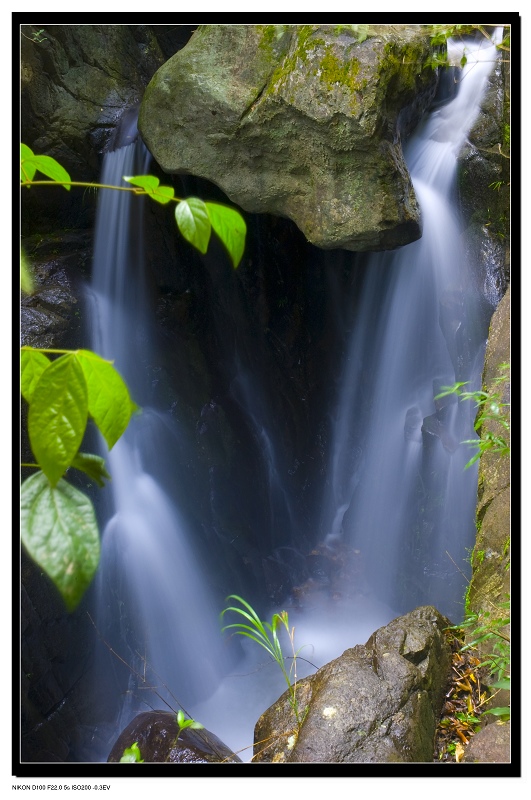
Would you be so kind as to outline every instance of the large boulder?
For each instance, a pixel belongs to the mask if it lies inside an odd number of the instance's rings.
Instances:
[[[443,630],[450,624],[434,607],[420,607],[377,630],[366,643],[347,650],[340,656],[297,684],[297,697],[301,713],[307,706],[307,712],[298,731],[287,692],[259,718],[255,728],[254,762],[329,762],[334,763],[429,762],[433,760],[435,732],[443,702],[451,655]]]
[[[436,86],[436,73],[426,63],[430,50],[430,36],[421,26],[375,26],[362,32],[359,25],[204,25],[196,31],[186,46],[159,69],[147,88],[140,109],[139,128],[145,142],[162,169],[169,173],[190,173],[212,181],[247,212],[264,212],[292,218],[310,242],[324,249],[376,250],[396,248],[420,237],[419,210],[402,152],[402,138],[410,131],[432,99]]]

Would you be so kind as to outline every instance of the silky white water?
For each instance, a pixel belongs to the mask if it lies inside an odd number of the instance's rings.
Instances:
[[[400,609],[429,601],[453,619],[460,616],[468,568],[466,548],[474,542],[477,469],[463,469],[473,452],[461,441],[474,438],[472,404],[457,403],[456,398],[434,401],[442,386],[465,380],[475,387],[480,379],[485,337],[471,265],[465,257],[455,199],[457,157],[478,111],[496,57],[495,48],[485,41],[467,46],[468,63],[461,73],[456,98],[427,117],[408,144],[405,154],[422,215],[422,239],[393,253],[379,253],[368,258],[361,302],[346,362],[336,420],[329,479],[323,505],[323,529],[331,546],[343,541],[360,551],[368,584],[379,598]]]
[[[126,381],[133,399],[142,406],[141,413],[133,417],[127,430],[105,458],[112,479],[106,493],[106,524],[103,532],[101,564],[97,578],[98,603],[95,623],[105,646],[94,680],[105,681],[110,662],[117,658],[129,666],[130,675],[117,728],[123,727],[138,713],[152,708],[177,709],[212,694],[226,667],[216,608],[193,547],[193,536],[187,521],[153,472],[181,471],[184,464],[171,466],[171,456],[179,458],[182,448],[182,434],[175,420],[146,404],[151,392],[146,375],[150,357],[151,312],[143,265],[142,212],[139,199],[125,193],[100,189],[92,285],[90,295],[93,350],[112,360]],[[148,172],[149,157],[141,142],[134,142],[106,154],[101,183],[123,186],[122,177]],[[151,472],[147,462],[159,468]]]

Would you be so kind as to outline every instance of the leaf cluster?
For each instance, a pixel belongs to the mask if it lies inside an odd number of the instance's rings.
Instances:
[[[131,399],[125,382],[110,362],[88,350],[66,351],[46,351],[24,346],[21,350],[21,394],[28,404],[28,432],[31,449],[37,463],[29,465],[38,471],[23,482],[21,489],[21,539],[30,557],[46,572],[60,592],[69,611],[76,607],[93,577],[98,565],[100,548],[98,527],[91,500],[62,478],[69,468],[83,472],[100,486],[109,478],[103,458],[80,450],[89,419],[93,421],[111,449],[126,429],[133,413],[139,409]],[[52,361],[45,353],[61,353]]]
[[[471,36],[479,32],[490,42],[492,42],[492,38],[487,29],[488,26],[477,24],[455,24],[451,25],[437,24],[431,26],[431,44],[434,49],[426,65],[433,68],[442,67],[447,67],[453,65],[450,61],[447,51],[441,52],[440,47],[446,45],[449,39],[459,39],[465,44],[463,37]],[[510,51],[510,36],[506,36],[501,43],[496,45],[497,49],[506,51]],[[462,69],[467,63],[467,57],[463,46],[463,53],[458,63]]]
[[[509,403],[503,402],[501,392],[497,387],[509,381],[509,363],[503,363],[498,366],[499,373],[494,381],[492,390],[486,391],[481,390],[473,391],[465,391],[461,388],[470,382],[457,382],[451,386],[443,386],[440,393],[433,398],[436,400],[454,394],[461,400],[473,400],[478,410],[474,424],[474,430],[479,434],[479,439],[464,440],[461,444],[468,444],[477,448],[477,453],[465,464],[465,469],[470,467],[481,457],[483,453],[489,451],[504,456],[510,454],[509,436],[510,434]]]
[[[190,718],[186,718],[184,712],[180,709],[176,714],[176,722],[179,729],[177,739],[179,738],[182,731],[188,728],[195,729],[203,729],[204,727],[202,724]]]
[[[496,679],[492,682],[487,684],[490,691],[502,689],[510,691],[510,639],[503,630],[510,622],[510,602],[508,600],[499,604],[495,614],[488,611],[483,611],[479,614],[469,614],[461,624],[451,629],[469,632],[469,640],[461,647],[461,652],[477,649],[480,644],[488,644],[490,649],[488,653],[482,655],[478,668],[485,667],[488,671],[489,676]],[[510,707],[500,707],[488,709],[484,712],[498,717],[504,720],[510,718]]]

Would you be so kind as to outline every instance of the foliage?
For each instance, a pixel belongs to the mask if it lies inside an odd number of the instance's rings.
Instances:
[[[434,68],[441,66],[454,66],[458,65],[450,61],[447,50],[441,52],[440,47],[447,44],[449,38],[463,42],[463,51],[458,63],[462,69],[467,63],[467,58],[465,50],[465,37],[473,35],[479,32],[482,35],[490,42],[492,42],[491,34],[486,29],[488,26],[476,24],[458,24],[450,25],[439,24],[431,26],[431,45],[435,48],[429,60],[428,65]],[[510,37],[508,34],[502,42],[496,45],[497,49],[503,51],[510,51]]]
[[[23,482],[21,489],[21,539],[29,555],[51,579],[59,591],[68,609],[72,610],[78,605],[98,566],[100,549],[98,526],[91,500],[62,478],[69,468],[73,468],[85,473],[101,487],[109,477],[102,457],[79,451],[90,419],[94,421],[110,450],[126,429],[137,406],[131,399],[126,384],[110,362],[87,350],[41,350],[24,346],[21,350],[21,394],[28,404],[28,432],[31,448],[37,463],[22,465],[39,470]],[[60,354],[52,361],[45,353]]]
[[[71,186],[86,187],[93,189],[109,189],[131,192],[136,195],[146,195],[159,204],[176,203],[175,217],[178,228],[185,239],[203,254],[207,252],[212,230],[218,236],[228,253],[234,268],[238,267],[245,249],[246,227],[245,221],[238,211],[222,204],[206,202],[194,197],[184,199],[175,197],[173,186],[161,186],[158,178],[152,175],[132,176],[123,176],[124,181],[130,183],[131,187],[72,181],[67,171],[53,157],[42,155],[35,155],[27,145],[21,143],[21,185],[28,188],[37,185],[60,185],[70,192]],[[47,181],[33,179],[38,171],[51,179]]]
[[[487,644],[490,652],[481,655],[482,659],[477,668],[485,667],[488,671],[489,679],[494,678],[493,682],[486,683],[492,693],[499,689],[510,690],[510,638],[502,629],[510,623],[509,611],[511,603],[507,600],[499,604],[495,614],[485,610],[478,614],[474,613],[468,614],[463,623],[452,628],[468,632],[469,640],[461,647],[461,652],[476,649],[481,644],[483,650]],[[503,720],[510,719],[510,707],[504,707],[487,709],[484,713],[496,716]]]
[[[225,599],[237,601],[243,608],[228,606],[221,614],[221,620],[227,612],[234,612],[247,621],[228,624],[222,628],[222,632],[235,628],[235,633],[246,637],[254,641],[266,650],[278,665],[287,684],[289,701],[299,728],[304,720],[307,710],[300,711],[296,692],[297,686],[296,659],[302,647],[295,651],[294,646],[294,628],[290,629],[287,611],[273,614],[271,622],[261,621],[255,610],[243,599],[236,595],[230,595]],[[284,627],[288,634],[292,649],[292,665],[287,672],[285,665],[285,659],[277,632],[278,627]],[[293,685],[291,679],[292,672],[294,677]]]
[[[506,455],[510,455],[510,446],[508,440],[510,432],[510,424],[508,410],[510,404],[503,402],[501,392],[497,387],[508,382],[510,364],[503,363],[498,366],[499,375],[494,381],[494,387],[488,391],[463,391],[461,387],[465,386],[469,382],[457,382],[453,385],[441,387],[442,391],[434,399],[438,399],[453,394],[457,395],[461,400],[474,400],[478,411],[473,428],[479,434],[479,439],[465,440],[461,443],[477,447],[477,451],[464,467],[469,469],[486,451]]]
[[[129,762],[144,763],[144,759],[141,758],[141,754],[139,749],[138,742],[134,742],[131,747],[125,749],[119,763],[127,763]]]
[[[190,718],[186,718],[182,710],[179,710],[176,715],[176,721],[179,729],[177,739],[180,737],[182,731],[188,728],[195,729],[203,729],[204,727],[202,724]]]
[[[509,437],[510,433],[509,403],[504,403],[502,397],[503,385],[509,382],[509,363],[501,363],[498,367],[498,373],[490,390],[470,392],[462,389],[466,382],[457,382],[452,386],[442,387],[442,391],[435,399],[454,394],[461,400],[473,400],[478,410],[474,427],[480,438],[462,442],[476,447],[477,451],[464,467],[468,468],[473,464],[486,452],[496,453],[507,457],[510,453]],[[486,684],[491,693],[501,689],[510,689],[510,639],[502,630],[510,621],[509,609],[510,605],[508,601],[498,605],[495,615],[485,611],[467,614],[463,623],[451,629],[469,632],[468,642],[462,646],[461,652],[474,649],[481,645],[484,650],[486,644],[490,645],[490,652],[482,656],[482,661],[478,662],[478,668],[487,668],[490,677],[496,678],[493,682]],[[506,706],[479,712],[483,714],[492,714],[504,721],[510,719],[510,708]],[[480,564],[485,554],[478,550],[477,557]]]
[[[479,660],[469,651],[462,651],[464,635],[460,628],[448,628],[445,632],[447,642],[452,652],[451,661],[451,668],[445,693],[445,699],[437,729],[435,745],[435,756],[438,761],[461,761],[464,755],[464,749],[479,728],[481,708],[486,699],[486,693],[481,684],[478,668]]]
[[[31,36],[27,36],[22,30],[21,32],[22,36],[23,36],[27,39],[36,43],[41,43],[47,40],[47,37],[43,36],[44,29],[40,29],[40,30],[32,32]]]

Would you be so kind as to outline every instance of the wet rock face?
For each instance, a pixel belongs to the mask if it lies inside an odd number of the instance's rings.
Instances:
[[[174,713],[159,711],[141,713],[135,717],[118,738],[108,758],[108,762],[119,762],[125,749],[137,741],[142,759],[146,762],[181,763],[234,763],[241,762],[240,758],[236,755],[213,734],[204,728],[196,730],[188,728],[179,733]]]
[[[159,69],[147,88],[140,109],[139,130],[160,167],[168,173],[191,173],[211,180],[246,211],[270,213],[291,218],[310,242],[324,249],[374,250],[394,248],[420,238],[419,211],[401,148],[401,137],[409,132],[432,99],[437,79],[433,70],[424,67],[429,51],[429,36],[417,26],[375,26],[363,42],[353,26],[230,26],[201,25],[186,47]]]
[[[42,348],[75,348],[80,346],[83,338],[81,315],[81,281],[87,276],[92,256],[92,234],[84,231],[58,231],[50,234],[28,237],[21,243],[29,263],[33,281],[33,293],[21,295],[21,346],[30,346]]]
[[[377,630],[364,645],[358,645],[298,683],[297,694],[300,709],[309,708],[298,733],[286,693],[261,716],[255,728],[255,742],[271,741],[269,748],[256,744],[254,761],[289,762],[371,763],[386,762],[432,762],[436,725],[442,706],[450,661],[450,649],[445,640],[444,629],[449,623],[434,607],[425,606],[413,611]]]
[[[107,25],[82,25],[50,25],[39,30],[37,26],[25,25],[21,26],[21,97],[22,141],[36,153],[50,155],[63,165],[74,181],[98,181],[101,164],[101,154],[111,138],[124,109],[139,103],[145,88],[154,73],[191,35],[191,26]],[[88,202],[83,190],[78,189],[68,193],[56,187],[41,187],[39,191],[31,190],[23,193],[24,220],[32,219],[43,230],[50,227],[49,220],[70,227],[91,225],[93,202]]]
[[[509,455],[487,450],[480,457],[478,480],[478,498],[476,513],[478,531],[471,559],[473,573],[468,596],[469,611],[476,613],[488,612],[492,618],[506,616],[500,605],[508,598],[511,586],[510,561],[511,511],[511,461]],[[499,370],[500,365],[510,361],[510,314],[511,304],[509,288],[492,317],[483,373],[483,384],[487,391],[499,391],[502,402],[510,404],[510,370]],[[503,434],[508,440],[507,432],[498,430],[495,424],[490,421],[485,424],[485,429],[496,435]],[[491,643],[488,641],[479,645],[480,652],[490,652]],[[497,383],[502,372],[508,377],[501,383]],[[501,631],[510,636],[509,625]]]
[[[510,53],[505,50],[489,78],[485,98],[478,117],[458,158],[458,174],[459,202],[466,228],[463,237],[468,257],[472,263],[477,264],[476,289],[484,299],[487,313],[491,314],[501,300],[508,286],[510,269],[510,132]]]

